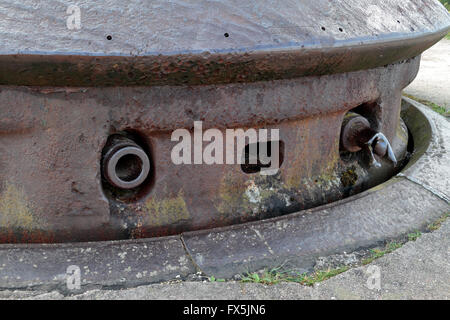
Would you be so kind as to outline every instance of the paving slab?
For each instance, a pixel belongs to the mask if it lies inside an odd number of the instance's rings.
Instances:
[[[412,162],[403,170],[401,175],[406,177],[410,180],[423,186],[445,200],[450,202],[450,121],[446,121],[442,116],[419,103],[411,99],[405,97],[403,100],[417,108],[411,112],[417,113],[423,113],[429,121],[425,121],[420,115],[415,115],[416,120],[410,124],[421,128],[416,130],[423,132],[422,138],[430,138],[429,145],[422,150],[418,150],[423,156]],[[449,75],[449,85],[450,83],[450,73]],[[431,128],[423,128],[429,126]]]
[[[63,292],[68,289],[67,283],[68,275],[73,275],[77,267],[80,275],[80,289],[100,287],[128,286],[165,281],[179,277],[185,277],[189,274],[195,273],[195,268],[187,256],[179,237],[167,237],[165,238],[123,241],[113,241],[92,243],[27,245],[23,244],[0,245],[0,288],[7,289],[31,288],[35,290],[51,290],[55,288]],[[73,287],[77,288],[77,283],[73,282]]]
[[[409,86],[405,88],[405,92],[419,98],[424,99],[445,107],[450,108],[450,39],[443,39],[423,53],[421,59],[419,72],[416,78]]]

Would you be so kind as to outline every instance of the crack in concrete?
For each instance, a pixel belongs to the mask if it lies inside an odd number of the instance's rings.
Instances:
[[[186,254],[186,255],[193,265],[197,272],[201,272],[202,274],[206,274],[195,261],[194,257],[192,256],[187,247],[187,245],[184,240],[183,235],[184,234],[180,234],[180,239],[184,250]]]
[[[450,199],[444,194],[429,186],[422,183],[418,180],[410,176],[406,175],[402,173],[398,173],[397,176],[403,177],[408,180],[420,186],[426,190],[430,192],[437,197],[444,201],[448,204],[450,204]]]

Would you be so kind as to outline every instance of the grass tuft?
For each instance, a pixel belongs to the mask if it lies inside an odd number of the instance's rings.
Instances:
[[[450,217],[450,212],[446,212],[444,215],[434,222],[429,225],[428,225],[427,229],[430,231],[434,231],[440,228],[440,227],[445,220]]]
[[[276,269],[270,270],[265,270],[262,274],[256,273],[248,273],[243,277],[241,281],[245,283],[258,283],[267,285],[271,285],[276,284],[280,282],[293,282],[298,283],[304,285],[311,286],[318,282],[321,282],[337,275],[348,270],[350,267],[344,266],[339,268],[317,271],[309,275],[306,273],[295,273],[281,272]]]
[[[385,255],[386,254],[390,253],[399,248],[404,244],[401,243],[393,241],[387,243],[384,249],[371,249],[371,256],[363,260],[361,264],[366,265],[379,258]]]
[[[209,281],[212,282],[225,282],[225,279],[217,279],[213,276],[211,276],[210,278],[209,276]]]
[[[436,104],[436,103],[423,99],[419,98],[409,94],[403,92],[403,95],[418,102],[427,106],[430,108],[434,111],[444,116],[450,116],[450,110],[448,110],[444,107]]]
[[[410,233],[408,235],[408,241],[415,241],[423,234],[419,231],[414,231],[416,232]]]

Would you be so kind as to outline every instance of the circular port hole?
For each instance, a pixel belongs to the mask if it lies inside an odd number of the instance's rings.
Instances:
[[[119,159],[117,163],[115,168],[116,174],[119,179],[127,182],[135,180],[141,175],[143,167],[143,163],[140,157],[134,154],[126,154]]]
[[[102,151],[101,164],[102,186],[103,191],[106,197],[113,200],[118,200],[122,202],[135,202],[147,194],[153,186],[154,180],[154,167],[152,159],[152,154],[150,146],[150,140],[140,134],[134,130],[129,130],[115,133],[109,136]]]
[[[113,186],[124,189],[130,189],[135,188],[144,183],[150,171],[150,161],[144,150],[137,146],[129,145],[131,146],[126,146],[114,151],[108,155],[105,161],[105,175],[107,179]]]

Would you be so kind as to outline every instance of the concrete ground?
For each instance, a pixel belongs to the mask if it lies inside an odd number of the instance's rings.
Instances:
[[[93,290],[73,296],[64,296],[56,291],[49,292],[27,291],[0,291],[0,299],[171,299],[225,299],[229,300],[240,299],[430,299],[450,299],[450,219],[446,220],[438,230],[424,234],[415,241],[408,242],[398,249],[362,267],[353,268],[332,278],[309,287],[294,283],[281,283],[269,286],[259,284],[235,282],[183,282],[156,284],[121,290]],[[417,97],[428,100],[450,108],[450,40],[443,40],[423,54],[421,66],[417,79],[404,91]]]
[[[279,299],[283,300],[290,299],[450,299],[450,221],[448,218],[439,229],[433,232],[424,234],[415,241],[409,242],[393,252],[382,257],[365,266],[351,269],[321,283],[316,283],[313,288],[294,283],[282,283],[268,286],[259,284],[235,282],[187,282],[156,284],[121,290],[93,290],[77,295],[65,297],[57,292],[6,291],[0,292],[0,299],[153,299],[223,299],[227,300],[244,299]]]
[[[448,109],[450,108],[450,40],[444,39],[423,53],[421,59],[419,72],[416,78],[404,91],[405,92],[416,97],[433,102]]]

